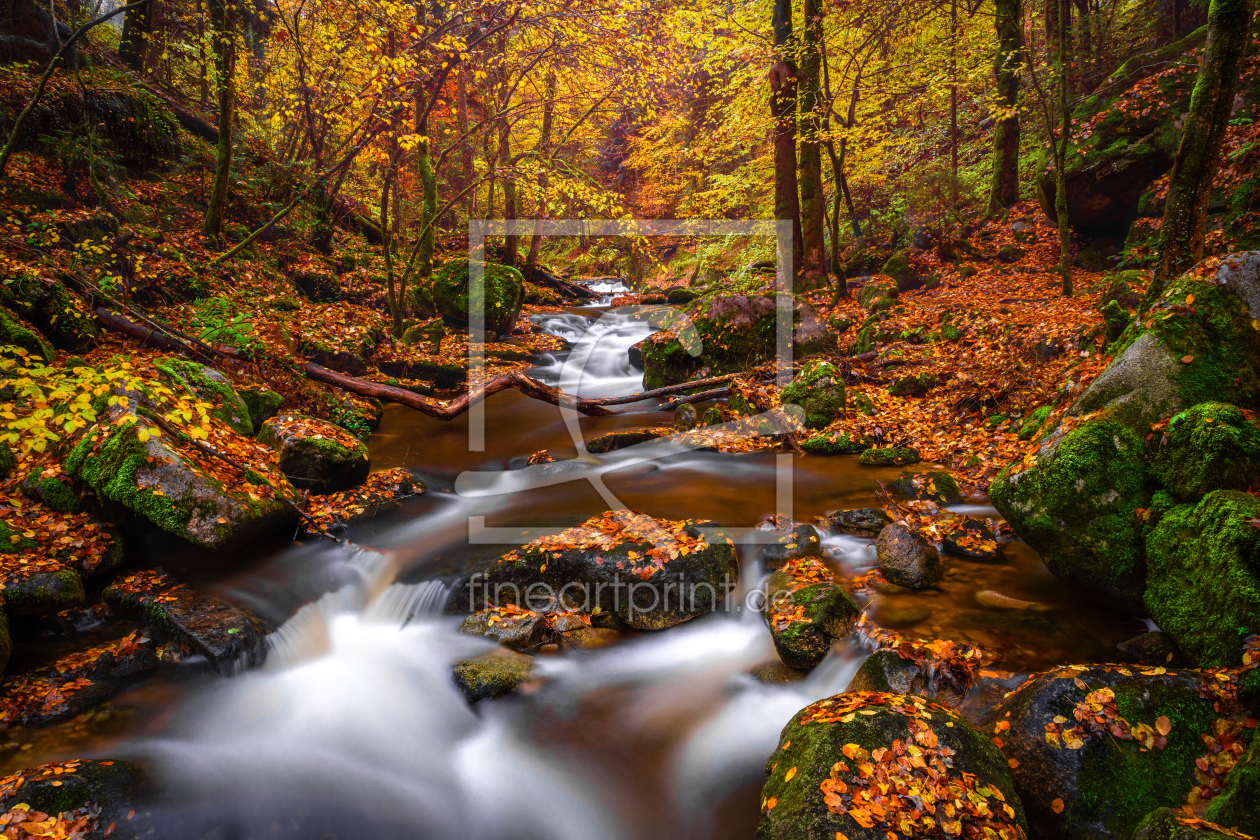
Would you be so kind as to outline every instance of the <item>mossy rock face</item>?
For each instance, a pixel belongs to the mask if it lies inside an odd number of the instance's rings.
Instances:
[[[22,576],[9,576],[3,588],[5,608],[11,616],[35,616],[52,614],[82,602],[86,596],[81,577],[73,569],[63,568],[58,570]],[[0,531],[0,542],[7,535]]]
[[[1003,840],[1016,840],[1027,835],[1028,827],[1004,757],[994,744],[958,713],[915,695],[844,693],[810,705],[796,715],[782,731],[779,746],[766,762],[758,840],[835,840],[837,834],[850,840],[883,840],[911,814],[912,791],[934,786],[926,769],[916,769],[908,760],[902,769],[897,747],[914,748],[935,777],[935,784],[958,791],[951,799],[963,803],[950,819],[942,808],[938,815],[949,824],[951,836],[985,836],[985,826]],[[873,797],[884,792],[873,784],[886,784],[907,807],[879,815],[863,805],[862,793]],[[859,767],[868,765],[879,774],[879,781],[859,774]]]
[[[1253,737],[1251,745],[1241,762],[1229,773],[1224,790],[1216,796],[1208,806],[1204,816],[1210,822],[1230,827],[1253,837],[1260,836],[1260,738]]]
[[[8,478],[17,465],[17,459],[15,454],[7,443],[0,443],[0,479]]]
[[[865,660],[847,687],[845,692],[876,692],[894,694],[909,694],[926,695],[928,686],[922,670],[914,661],[903,658],[894,650],[882,649],[874,652]]]
[[[484,268],[484,330],[498,334],[510,334],[515,324],[525,297],[525,282],[519,271],[509,266],[487,263]],[[434,275],[431,293],[441,315],[450,324],[462,327],[469,326],[470,308],[469,264],[467,260],[457,260],[444,264]]]
[[[828,362],[811,361],[807,363],[793,381],[782,390],[781,399],[783,403],[800,405],[805,411],[805,427],[816,430],[825,428],[831,424],[845,407],[845,392],[842,373]]]
[[[1125,330],[1129,327],[1133,320],[1132,316],[1122,308],[1119,302],[1114,299],[1102,305],[1100,311],[1104,319],[1106,330],[1106,338],[1108,343],[1114,342],[1121,337]]]
[[[1208,820],[1188,819],[1179,809],[1169,808],[1162,808],[1154,810],[1140,823],[1133,836],[1133,840],[1236,840],[1235,827]],[[1246,833],[1239,825],[1236,829]]]
[[[42,470],[37,469],[32,471],[22,483],[21,488],[24,495],[57,512],[72,514],[83,512],[83,505],[80,495],[61,474],[44,477]]]
[[[248,413],[252,429],[252,433],[256,435],[261,430],[263,423],[275,416],[283,405],[285,397],[273,391],[261,388],[243,388],[237,392]]]
[[[861,611],[844,590],[833,582],[823,582],[797,588],[783,570],[772,574],[766,586],[766,602],[763,609],[769,623],[775,648],[782,662],[790,668],[808,670],[818,665],[829,651],[834,640],[849,636]]]
[[[1019,430],[1018,437],[1022,440],[1029,440],[1036,436],[1042,429],[1049,417],[1053,409],[1049,406],[1043,406],[1034,410],[1024,421],[1021,425]]]
[[[249,409],[225,376],[217,370],[191,361],[179,359],[163,359],[155,365],[160,374],[174,384],[184,387],[199,399],[212,405],[211,414],[225,422],[232,430],[244,436],[255,434]]]
[[[1240,665],[1244,637],[1260,632],[1260,531],[1249,522],[1260,514],[1260,506],[1255,497],[1238,491],[1214,491],[1196,505],[1182,505],[1164,514],[1146,542],[1149,581],[1144,600],[1158,626],[1172,637],[1178,648],[1200,667]]]
[[[503,648],[498,648],[458,662],[453,667],[454,682],[469,703],[504,697],[514,692],[528,679],[534,668],[533,658],[527,655]]]
[[[897,298],[899,293],[897,281],[890,276],[876,275],[868,278],[858,291],[856,297],[859,304],[864,308],[871,309],[881,300]]]
[[[1190,272],[1175,280],[1148,312],[1145,321],[1131,325],[1113,348],[1119,355],[1093,382],[1067,412],[1077,417],[1104,409],[1143,435],[1152,423],[1200,403],[1213,401],[1226,394],[1241,408],[1260,409],[1260,333],[1251,324],[1260,317],[1260,252],[1246,252],[1221,258],[1217,272],[1202,278]]]
[[[368,446],[331,423],[302,415],[280,415],[265,422],[258,436],[259,441],[277,451],[281,469],[294,486],[322,493],[336,492],[359,484],[366,480],[370,470]]]
[[[1147,507],[1152,492],[1147,478],[1142,439],[1126,427],[1114,421],[1095,419],[1064,433],[1058,430],[1042,442],[1033,465],[1020,470],[1020,463],[1006,467],[993,481],[988,491],[993,504],[1021,538],[1038,551],[1049,570],[1059,578],[1116,604],[1137,615],[1144,612],[1142,598],[1146,583],[1146,568],[1137,509]]]
[[[822,455],[844,455],[859,454],[868,448],[865,442],[861,440],[855,440],[845,433],[833,433],[809,438],[801,443],[801,448],[806,452]]]
[[[555,538],[542,538],[510,553],[465,581],[453,594],[451,603],[480,605],[489,599],[501,607],[507,602],[532,609],[545,609],[553,598],[566,608],[590,614],[594,620],[642,630],[664,629],[717,609],[738,581],[739,567],[732,539],[712,521],[663,522],[633,511],[611,511]],[[597,532],[604,535],[596,539],[590,536]]]
[[[37,328],[55,347],[71,352],[81,352],[95,346],[99,335],[99,329],[93,316],[77,303],[64,283],[59,280],[47,285],[35,278],[19,277],[12,283],[0,286],[0,304],[12,310]]]
[[[893,279],[896,283],[897,292],[920,288],[923,284],[923,280],[910,262],[907,254],[903,252],[895,254],[887,260],[880,270],[880,274]]]
[[[102,502],[118,505],[159,529],[213,551],[225,551],[290,535],[298,514],[281,498],[251,497],[244,486],[231,486],[200,471],[178,450],[159,437],[139,440],[139,423],[125,423],[127,411],[114,408],[105,415],[98,434],[81,438],[63,463],[68,475],[87,486]],[[277,495],[296,502],[298,493],[281,478],[275,486]],[[128,396],[132,407],[143,404],[143,395],[129,391]]]
[[[113,824],[125,825],[126,815],[131,809],[133,796],[139,791],[142,781],[142,772],[137,766],[118,760],[80,760],[57,762],[19,771],[23,779],[16,784],[12,793],[0,800],[0,809],[8,810],[21,803],[51,816],[81,809],[90,802],[99,806],[98,824],[103,827]]]
[[[1163,441],[1149,459],[1152,474],[1162,486],[1183,501],[1196,501],[1209,492],[1220,489],[1246,490],[1260,475],[1260,430],[1237,407],[1223,403],[1202,403],[1178,414],[1170,420]]]
[[[920,457],[918,451],[910,447],[893,447],[889,448],[867,448],[861,454],[859,463],[868,466],[904,466],[920,462]]]
[[[1203,736],[1215,736],[1214,725],[1221,719],[1240,730],[1244,715],[1231,715],[1232,699],[1224,698],[1215,675],[1191,671],[1145,675],[1138,666],[1071,666],[1047,673],[1020,687],[983,717],[978,726],[985,734],[1001,740],[1021,800],[1040,838],[1130,838],[1140,821],[1156,807],[1179,807],[1195,784],[1195,761],[1207,753]],[[1118,727],[1120,738],[1098,719]],[[1218,702],[1226,712],[1213,708]]]
[[[903,471],[899,477],[891,484],[891,488],[896,492],[914,499],[930,500],[939,504],[956,504],[963,501],[963,496],[956,479],[947,471],[940,470],[917,471],[908,469]]]
[[[41,333],[9,309],[0,307],[0,346],[8,345],[25,350],[30,356],[50,364],[55,356],[55,348],[44,337]]]

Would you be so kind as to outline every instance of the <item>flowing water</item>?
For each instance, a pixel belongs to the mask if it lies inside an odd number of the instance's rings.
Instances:
[[[469,708],[451,681],[451,664],[491,645],[457,633],[459,618],[448,613],[448,586],[457,575],[545,530],[571,526],[618,503],[661,518],[711,518],[753,540],[758,522],[780,510],[808,523],[832,509],[873,505],[878,484],[898,471],[862,468],[854,458],[699,452],[661,446],[579,458],[578,441],[614,430],[658,426],[671,420],[647,401],[623,406],[611,417],[564,418],[559,409],[508,391],[485,404],[485,451],[469,452],[469,414],[446,424],[393,405],[370,443],[374,467],[409,467],[430,489],[398,512],[356,529],[351,538],[388,554],[311,544],[287,549],[206,586],[278,625],[265,666],[228,680],[192,670],[181,679],[151,678],[115,699],[115,708],[133,710],[126,726],[87,743],[96,753],[145,761],[162,783],[157,807],[136,817],[155,826],[155,836],[181,838],[663,838],[752,837],[763,765],[790,715],[808,703],[844,689],[865,654],[853,643],[838,647],[807,679],[785,685],[764,685],[749,672],[776,659],[764,620],[741,606],[762,575],[751,543],[742,547],[743,582],[722,611],[658,633],[625,634],[605,648],[538,655],[539,671],[518,696]],[[998,653],[1001,668],[1030,671],[1064,661],[1106,660],[1109,647],[1143,629],[1140,623],[1093,608],[1053,579],[1025,546],[1015,542],[1000,565],[951,560],[939,591],[878,595],[869,607],[877,621],[905,632],[972,641]],[[539,324],[574,345],[568,356],[545,359],[535,374],[583,397],[631,394],[643,384],[626,351],[652,328],[624,312],[608,312],[606,304],[535,317]],[[824,533],[825,550],[834,569],[851,573],[875,564],[869,541]],[[974,595],[984,588],[1048,606],[1044,612],[995,612],[976,605]],[[540,448],[567,462],[521,470],[525,457]],[[60,757],[54,749],[23,764]]]

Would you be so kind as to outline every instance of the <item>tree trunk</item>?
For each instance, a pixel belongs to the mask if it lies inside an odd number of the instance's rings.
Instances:
[[[1186,270],[1202,258],[1208,200],[1232,106],[1247,45],[1253,8],[1253,0],[1211,0],[1208,12],[1208,33],[1181,138],[1171,174],[1160,235],[1160,261],[1145,300],[1146,306],[1158,298],[1169,280]]]
[[[468,136],[469,126],[466,74],[466,63],[462,63],[458,69],[457,84],[457,123],[460,136],[461,150],[460,189],[466,188],[475,178],[473,159],[474,149],[472,138]],[[476,211],[476,190],[471,190],[465,200],[466,215],[470,218]]]
[[[950,63],[951,84],[950,91],[950,140],[951,162],[951,209],[957,210],[959,196],[958,174],[959,168],[958,141],[958,129],[957,38],[958,29],[957,16],[957,0],[951,0]]]
[[[536,150],[540,157],[548,152],[554,120],[554,102],[556,94],[557,80],[554,68],[549,68],[545,77],[544,99],[541,131]],[[545,172],[540,181],[543,198],[539,203],[537,214],[539,220],[535,224],[535,233],[532,235],[524,272],[525,279],[530,279],[537,264],[542,237],[538,232],[542,217],[546,216],[546,192],[548,184]]]
[[[149,36],[152,30],[153,20],[153,10],[156,3],[150,3],[125,14],[118,52],[119,59],[133,70],[143,71]]]
[[[993,65],[999,102],[1000,113],[994,128],[994,154],[988,213],[994,215],[1014,205],[1019,199],[1018,167],[1019,163],[1020,129],[1018,110],[1019,77],[1018,70],[1023,57],[1022,6],[1021,0],[995,0],[995,24],[998,46]]]
[[[804,36],[801,55],[801,73],[803,84],[799,104],[802,131],[800,147],[799,174],[800,209],[802,234],[803,264],[799,267],[804,289],[819,288],[827,283],[824,214],[825,196],[822,181],[822,162],[820,138],[822,101],[820,85],[821,55],[819,47],[822,37],[822,13],[817,0],[803,0]]]
[[[505,175],[502,187],[504,199],[504,218],[509,221],[514,221],[517,215],[516,200],[516,185],[514,179],[509,176]],[[510,160],[510,127],[507,119],[503,117],[500,121],[499,130],[499,148],[498,157],[499,161],[505,163]],[[503,259],[503,264],[514,267],[516,263],[519,237],[513,232],[505,236]],[[506,109],[508,103],[504,102],[502,107]]]
[[[800,211],[797,180],[796,149],[796,128],[797,68],[791,57],[792,25],[792,11],[791,0],[774,0],[774,39],[776,50],[776,59],[770,69],[771,99],[771,113],[774,125],[775,220],[791,220],[793,227],[793,277],[798,272],[803,262]]]
[[[416,148],[417,169],[422,187],[422,196],[419,223],[423,232],[419,248],[417,270],[420,278],[431,278],[436,224],[430,224],[437,211],[436,176],[431,163],[430,147],[427,116],[423,114],[424,104],[423,92],[418,92],[415,98],[414,132],[422,137]]]
[[[229,190],[233,140],[233,116],[235,95],[236,7],[234,0],[210,0],[209,4],[213,31],[215,66],[219,110],[219,137],[213,186],[202,228],[203,236],[220,240]]]
[[[1061,136],[1056,152],[1056,196],[1055,203],[1060,249],[1060,268],[1063,296],[1068,297],[1073,295],[1071,268],[1070,233],[1066,192],[1066,159],[1070,136],[1071,116],[1068,99],[1068,58],[1069,0],[1060,0],[1058,23],[1058,43],[1057,58],[1059,104],[1062,123]]]

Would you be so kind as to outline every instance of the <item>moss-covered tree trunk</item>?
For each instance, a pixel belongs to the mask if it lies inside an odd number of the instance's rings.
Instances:
[[[803,0],[803,42],[801,46],[801,70],[802,87],[799,99],[801,129],[799,169],[799,181],[803,260],[800,271],[805,289],[819,288],[827,283],[824,213],[825,196],[822,181],[821,118],[823,105],[820,79],[821,69],[822,11],[817,0]]]
[[[125,14],[118,50],[119,59],[133,70],[142,71],[149,38],[152,28],[154,3],[149,3],[141,7]]]
[[[796,140],[796,107],[798,70],[792,55],[792,0],[775,0],[773,19],[775,60],[770,69],[771,108],[774,130],[775,220],[790,220],[793,225],[793,276],[803,263],[800,209],[797,179]]]
[[[414,132],[422,138],[416,146],[416,165],[422,188],[422,198],[419,216],[419,224],[423,232],[417,256],[417,269],[419,277],[428,279],[432,275],[435,234],[435,224],[430,224],[437,212],[436,176],[431,163],[430,142],[428,135],[428,121],[424,111],[424,96],[419,92],[415,98]]]
[[[203,236],[220,240],[229,191],[233,140],[232,122],[235,102],[235,60],[237,7],[235,0],[210,0],[209,4],[213,34],[216,80],[218,96],[219,132],[214,180],[202,230]]]
[[[1020,124],[1018,112],[1019,67],[1023,59],[1022,0],[995,0],[995,28],[998,46],[993,65],[1000,111],[995,122],[993,138],[994,146],[993,167],[987,213],[994,215],[1014,205],[1019,199],[1018,168],[1019,164]]]
[[[1170,178],[1160,237],[1160,261],[1145,300],[1146,305],[1158,298],[1169,280],[1202,259],[1208,199],[1233,104],[1243,59],[1247,48],[1254,0],[1210,0],[1207,38]]]

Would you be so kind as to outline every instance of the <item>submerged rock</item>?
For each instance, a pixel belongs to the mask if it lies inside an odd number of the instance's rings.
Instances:
[[[1241,755],[1247,712],[1237,701],[1236,675],[1111,665],[1072,666],[1041,675],[1020,687],[981,719],[980,729],[999,743],[1010,762],[1012,776],[1037,838],[1130,837],[1146,814],[1159,807],[1179,807],[1200,781],[1218,774],[1219,755]],[[1196,768],[1196,760],[1204,761],[1206,771]]]
[[[281,470],[295,487],[326,493],[336,492],[362,483],[369,476],[370,458],[367,446],[348,432],[328,422],[303,415],[281,415],[264,422],[258,440],[277,451]]]
[[[156,638],[172,640],[205,657],[219,674],[231,675],[239,665],[250,666],[260,664],[265,656],[267,628],[262,621],[232,605],[182,584],[175,585],[164,573],[143,570],[124,577],[105,589],[102,597],[112,608],[145,621]]]
[[[798,713],[782,732],[779,746],[766,762],[758,840],[834,840],[838,836],[854,840],[886,840],[891,832],[905,837],[909,825],[930,838],[939,829],[949,836],[982,837],[1016,840],[1027,835],[1028,827],[1004,758],[995,745],[958,713],[914,695],[845,693],[815,703]],[[930,811],[917,803],[941,803]]]
[[[1062,428],[1043,440],[1030,466],[1029,458],[1006,467],[994,480],[989,489],[990,500],[1017,533],[1037,551],[1051,572],[1061,579],[1108,600],[1134,614],[1142,614],[1146,575],[1139,508],[1147,508],[1150,497],[1142,440],[1128,428],[1112,420],[1094,419],[1065,432]]]
[[[828,653],[834,640],[850,635],[861,612],[846,591],[835,582],[829,570],[815,557],[801,557],[786,562],[766,583],[763,613],[768,621],[775,648],[784,664],[790,668],[808,670],[816,666]]]
[[[1202,667],[1241,665],[1243,638],[1260,632],[1260,530],[1251,521],[1260,518],[1260,502],[1253,496],[1237,491],[1223,490],[1210,493],[1196,505],[1181,505],[1164,514],[1145,543],[1149,580],[1144,599],[1154,621],[1194,663]]]
[[[535,667],[532,657],[506,648],[496,648],[473,657],[456,662],[453,668],[454,682],[469,703],[490,699],[499,699],[516,691],[529,678]]]
[[[598,622],[609,621],[637,629],[663,629],[714,610],[737,584],[739,568],[732,539],[715,523],[708,521],[669,521],[653,519],[636,511],[609,511],[556,535],[545,536],[503,556],[498,562],[465,581],[451,603],[510,603],[534,609],[548,609],[554,604],[591,615]]]
[[[828,523],[837,533],[872,538],[877,537],[884,527],[891,524],[892,520],[883,510],[876,508],[863,508],[859,509],[835,511],[828,515]]]
[[[936,549],[916,532],[894,522],[880,531],[876,544],[880,570],[890,583],[912,589],[926,589],[935,586],[944,574]]]

